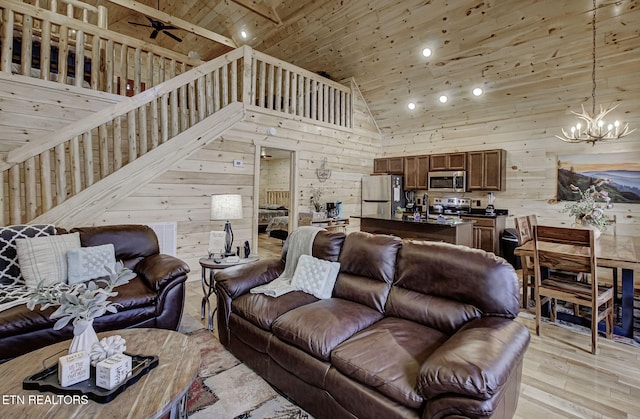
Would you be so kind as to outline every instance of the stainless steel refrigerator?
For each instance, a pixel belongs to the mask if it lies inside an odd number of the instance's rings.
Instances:
[[[390,218],[395,215],[397,208],[404,206],[403,177],[395,175],[373,175],[369,176],[364,176],[362,180],[362,195],[361,216],[373,216],[377,217]]]

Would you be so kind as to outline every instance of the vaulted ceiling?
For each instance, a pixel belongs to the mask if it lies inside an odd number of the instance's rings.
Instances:
[[[582,103],[590,107],[591,83],[591,38],[592,0],[321,0],[268,0],[244,1],[275,11],[282,23],[276,23],[230,0],[140,0],[130,3],[147,5],[234,40],[237,45],[247,44],[258,50],[312,71],[323,71],[338,81],[354,76],[380,129],[386,134],[412,133],[431,129],[463,127],[468,120],[491,122],[494,111],[504,114],[523,112],[545,114],[569,111]],[[604,104],[629,99],[630,91],[640,86],[617,83],[623,75],[640,69],[640,4],[638,0],[598,0],[598,75],[607,79],[598,85],[598,96]],[[221,55],[231,48],[181,30],[173,30],[184,41],[180,43],[162,34],[150,41],[183,53],[195,51],[205,60]],[[147,40],[151,30],[127,22],[148,23],[143,14],[102,0],[87,0],[109,7],[109,29]],[[484,89],[483,96],[475,97],[470,93],[475,86]],[[421,54],[426,46],[434,52],[428,59]],[[449,101],[442,105],[437,98],[445,93]],[[406,107],[410,101],[417,105],[412,112]],[[248,35],[245,40],[239,35],[243,29]]]

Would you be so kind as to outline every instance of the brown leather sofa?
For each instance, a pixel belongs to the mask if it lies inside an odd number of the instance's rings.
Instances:
[[[513,320],[519,311],[518,277],[510,264],[490,253],[461,246],[432,242],[402,241],[396,237],[358,232],[348,234],[320,232],[313,242],[313,256],[341,263],[332,298],[321,300],[297,290],[276,298],[249,293],[250,288],[272,281],[284,270],[286,245],[281,259],[271,259],[219,271],[216,275],[219,340],[237,357],[317,418],[363,418],[513,417],[518,399],[523,358],[530,339],[528,329]]]
[[[158,239],[152,229],[143,225],[113,225],[109,226],[74,228],[69,232],[79,232],[82,247],[113,243],[117,260],[122,260],[127,267],[138,275],[129,282],[114,289],[119,294],[111,299],[120,305],[117,313],[108,313],[94,320],[94,327],[96,332],[135,327],[147,327],[177,330],[183,312],[185,293],[185,283],[189,269],[188,265],[175,257],[159,253]],[[56,307],[41,311],[38,305],[32,312],[24,304],[0,312],[0,363],[39,348],[74,337],[71,325],[57,331],[52,328],[55,322],[49,317]]]

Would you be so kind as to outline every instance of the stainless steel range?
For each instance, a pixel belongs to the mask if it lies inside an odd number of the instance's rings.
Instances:
[[[458,215],[469,214],[471,206],[471,202],[469,198],[462,198],[454,197],[448,198],[433,198],[432,204],[430,208],[430,214]]]

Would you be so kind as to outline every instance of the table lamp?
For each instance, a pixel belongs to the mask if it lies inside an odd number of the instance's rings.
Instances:
[[[225,233],[225,242],[224,257],[234,255],[232,251],[233,238],[233,234],[230,221],[232,219],[239,219],[243,218],[242,205],[242,197],[238,194],[220,194],[211,196],[211,220],[226,220],[224,229]]]

